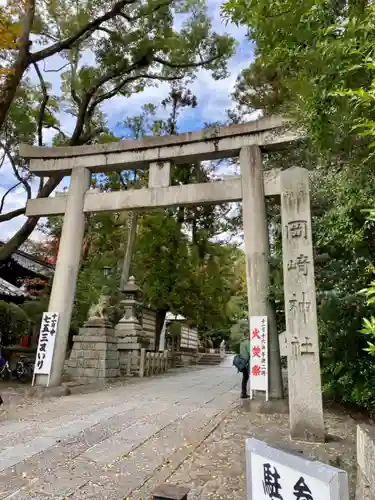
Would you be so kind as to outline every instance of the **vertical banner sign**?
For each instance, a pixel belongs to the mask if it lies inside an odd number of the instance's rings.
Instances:
[[[59,317],[59,313],[49,312],[44,312],[42,319],[39,340],[35,363],[32,385],[34,384],[35,375],[40,374],[50,375],[53,357],[56,334]]]
[[[268,325],[266,316],[251,316],[250,319],[250,397],[253,398],[253,391],[264,391],[266,394],[266,401],[268,401]]]

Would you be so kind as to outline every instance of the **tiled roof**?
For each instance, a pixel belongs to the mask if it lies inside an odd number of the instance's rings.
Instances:
[[[0,278],[0,294],[3,295],[14,297],[25,297],[25,298],[29,297],[29,294],[12,284],[8,282],[2,278]]]
[[[42,276],[48,277],[52,276],[55,268],[54,264],[44,261],[19,249],[11,253],[10,258],[18,264],[26,269]],[[0,247],[4,244],[1,240],[0,242]]]
[[[22,253],[18,251],[11,254],[11,259],[16,262],[24,268],[43,276],[48,277],[52,275],[53,273],[54,266],[48,263],[42,263],[29,255],[22,252]]]

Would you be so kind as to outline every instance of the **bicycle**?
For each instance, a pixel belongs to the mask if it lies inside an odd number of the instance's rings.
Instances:
[[[26,359],[26,358],[22,356],[16,363],[15,374],[18,380],[21,380],[25,378],[31,378],[33,375],[34,368],[34,364]]]
[[[9,362],[4,359],[5,358],[0,357],[0,377],[4,380],[8,380],[11,376],[12,375],[12,371],[9,365]]]

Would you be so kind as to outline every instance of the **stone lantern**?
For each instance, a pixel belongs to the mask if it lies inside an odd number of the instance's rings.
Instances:
[[[136,307],[140,305],[139,299],[141,292],[141,290],[135,282],[135,278],[132,276],[124,287],[122,291],[124,298],[121,302],[124,311],[123,316],[115,328],[116,335],[121,343],[131,344],[133,349],[144,347],[145,342],[143,336],[143,330],[136,315]]]
[[[138,359],[142,348],[147,348],[149,343],[145,337],[141,326],[136,315],[136,308],[139,304],[138,300],[142,290],[136,285],[134,277],[131,277],[123,288],[122,292],[125,298],[120,302],[123,308],[123,316],[115,327],[115,334],[117,338],[117,346],[119,354],[121,373],[129,375],[135,373],[138,369]]]

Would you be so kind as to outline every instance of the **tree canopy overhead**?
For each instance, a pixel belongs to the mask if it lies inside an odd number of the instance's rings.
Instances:
[[[177,1],[173,0],[131,0],[112,2],[97,0],[37,2],[28,0],[19,15],[21,30],[17,45],[6,51],[8,71],[1,83],[0,106],[0,139],[16,175],[16,184],[22,182],[29,197],[31,176],[17,155],[21,128],[29,121],[26,142],[44,144],[43,134],[46,128],[57,130],[52,143],[75,145],[94,142],[116,140],[108,130],[101,106],[107,100],[119,95],[129,97],[163,81],[184,82],[194,79],[198,70],[204,68],[210,71],[215,79],[227,76],[226,63],[234,51],[235,42],[231,37],[218,34],[213,30],[206,3],[200,0]],[[0,261],[5,259],[30,236],[37,224],[39,217],[31,217],[0,251]],[[58,54],[63,63],[61,69],[61,95],[55,96],[43,70],[48,70],[48,59]],[[62,176],[56,176],[41,181],[36,195],[41,198],[49,196],[62,180]],[[73,127],[71,133],[60,128],[59,118],[61,110],[73,117]],[[23,208],[0,215],[0,223],[25,213]],[[24,99],[33,101],[36,113],[22,115]],[[39,82],[35,88],[28,79],[29,71],[33,70]],[[181,22],[176,23],[179,15]]]
[[[278,112],[286,114],[304,128],[317,156],[326,161],[341,159],[345,162],[349,156],[368,157],[368,141],[352,128],[364,119],[371,122],[374,118],[374,108],[371,104],[371,98],[355,102],[343,97],[343,92],[354,91],[360,96],[373,85],[375,67],[373,62],[375,9],[371,2],[364,0],[343,1],[329,0],[286,0],[282,2],[275,0],[229,0],[224,4],[223,11],[231,20],[247,26],[249,36],[255,43],[255,61],[240,75],[235,96],[244,107],[263,109],[266,113]]]

